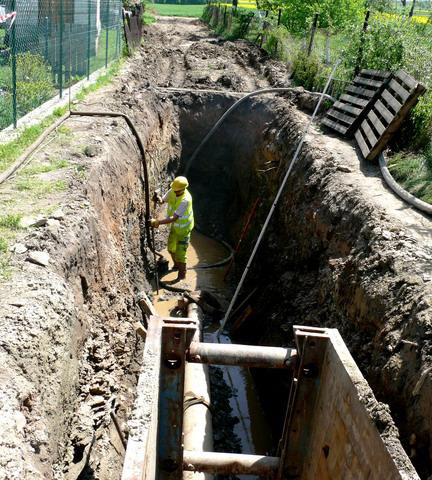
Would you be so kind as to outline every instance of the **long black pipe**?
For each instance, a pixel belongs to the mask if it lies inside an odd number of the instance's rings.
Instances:
[[[120,117],[125,120],[136,140],[141,156],[144,175],[144,183],[145,205],[146,209],[145,214],[145,227],[147,242],[151,250],[155,252],[155,245],[151,245],[151,241],[150,226],[149,222],[150,218],[150,200],[149,179],[147,166],[144,146],[139,134],[130,118],[126,114],[118,112],[104,111],[96,112],[98,111],[71,111],[70,116],[81,116],[114,117],[112,118]]]

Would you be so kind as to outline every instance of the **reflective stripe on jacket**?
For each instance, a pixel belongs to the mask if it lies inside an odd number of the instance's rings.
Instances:
[[[167,210],[167,216],[173,216],[183,200],[187,200],[187,207],[183,215],[176,219],[176,220],[172,225],[172,227],[177,234],[183,235],[189,233],[193,229],[194,225],[194,221],[192,201],[192,197],[187,189],[182,195],[177,197],[173,190],[168,191],[167,202],[168,203]]]

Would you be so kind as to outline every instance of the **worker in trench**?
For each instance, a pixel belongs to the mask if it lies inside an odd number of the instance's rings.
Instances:
[[[171,184],[170,190],[161,198],[157,195],[157,201],[167,203],[167,214],[166,218],[160,219],[151,218],[150,224],[153,228],[157,228],[161,225],[170,224],[171,227],[168,239],[168,250],[174,263],[173,269],[178,269],[178,275],[176,281],[180,281],[186,278],[187,262],[187,251],[190,241],[191,233],[194,226],[193,204],[191,195],[187,188],[190,185],[188,181],[183,175],[175,178]]]

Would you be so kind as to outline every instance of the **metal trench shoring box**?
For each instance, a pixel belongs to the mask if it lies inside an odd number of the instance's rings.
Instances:
[[[145,476],[146,479],[155,478],[159,480],[181,480],[184,470],[204,472],[214,474],[244,474],[274,476],[279,468],[279,457],[225,453],[183,451],[183,409],[185,366],[186,362],[223,365],[234,365],[259,368],[274,368],[285,369],[293,367],[296,357],[296,351],[290,348],[268,347],[211,343],[192,341],[198,326],[196,321],[186,318],[179,319],[161,318],[159,378],[157,417],[157,432],[154,453],[156,457],[154,475]]]
[[[189,318],[165,318],[151,316],[144,353],[143,375],[140,379],[137,404],[141,412],[138,416],[148,425],[141,430],[130,431],[122,480],[182,480],[184,470],[214,474],[254,475],[277,480],[336,480],[354,477],[359,480],[404,479],[419,479],[399,441],[381,436],[369,412],[379,406],[369,386],[355,363],[337,330],[295,326],[294,331],[297,349],[273,347],[203,343],[193,339],[198,327],[197,321]],[[185,362],[265,368],[293,369],[293,378],[277,457],[225,453],[188,451],[183,449],[183,411]],[[153,371],[149,382],[148,370]]]

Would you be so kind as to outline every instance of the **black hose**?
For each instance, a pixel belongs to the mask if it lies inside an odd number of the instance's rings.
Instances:
[[[116,118],[120,117],[124,119],[128,125],[137,142],[138,147],[141,155],[144,177],[144,183],[145,205],[146,209],[145,216],[145,225],[146,237],[151,250],[155,253],[155,245],[151,245],[151,238],[149,219],[150,221],[150,200],[149,179],[144,146],[139,134],[130,118],[126,114],[119,112],[104,111],[100,112],[90,111],[71,111],[70,116],[88,116],[109,117]]]
[[[293,87],[272,87],[251,92],[245,95],[228,108],[211,129],[203,139],[191,156],[187,162],[184,170],[184,174],[186,177],[193,162],[203,147],[220,126],[227,117],[245,101],[251,97],[269,93],[283,93],[293,91]],[[320,96],[320,100],[324,97],[334,100],[331,96],[317,92],[314,92]]]

